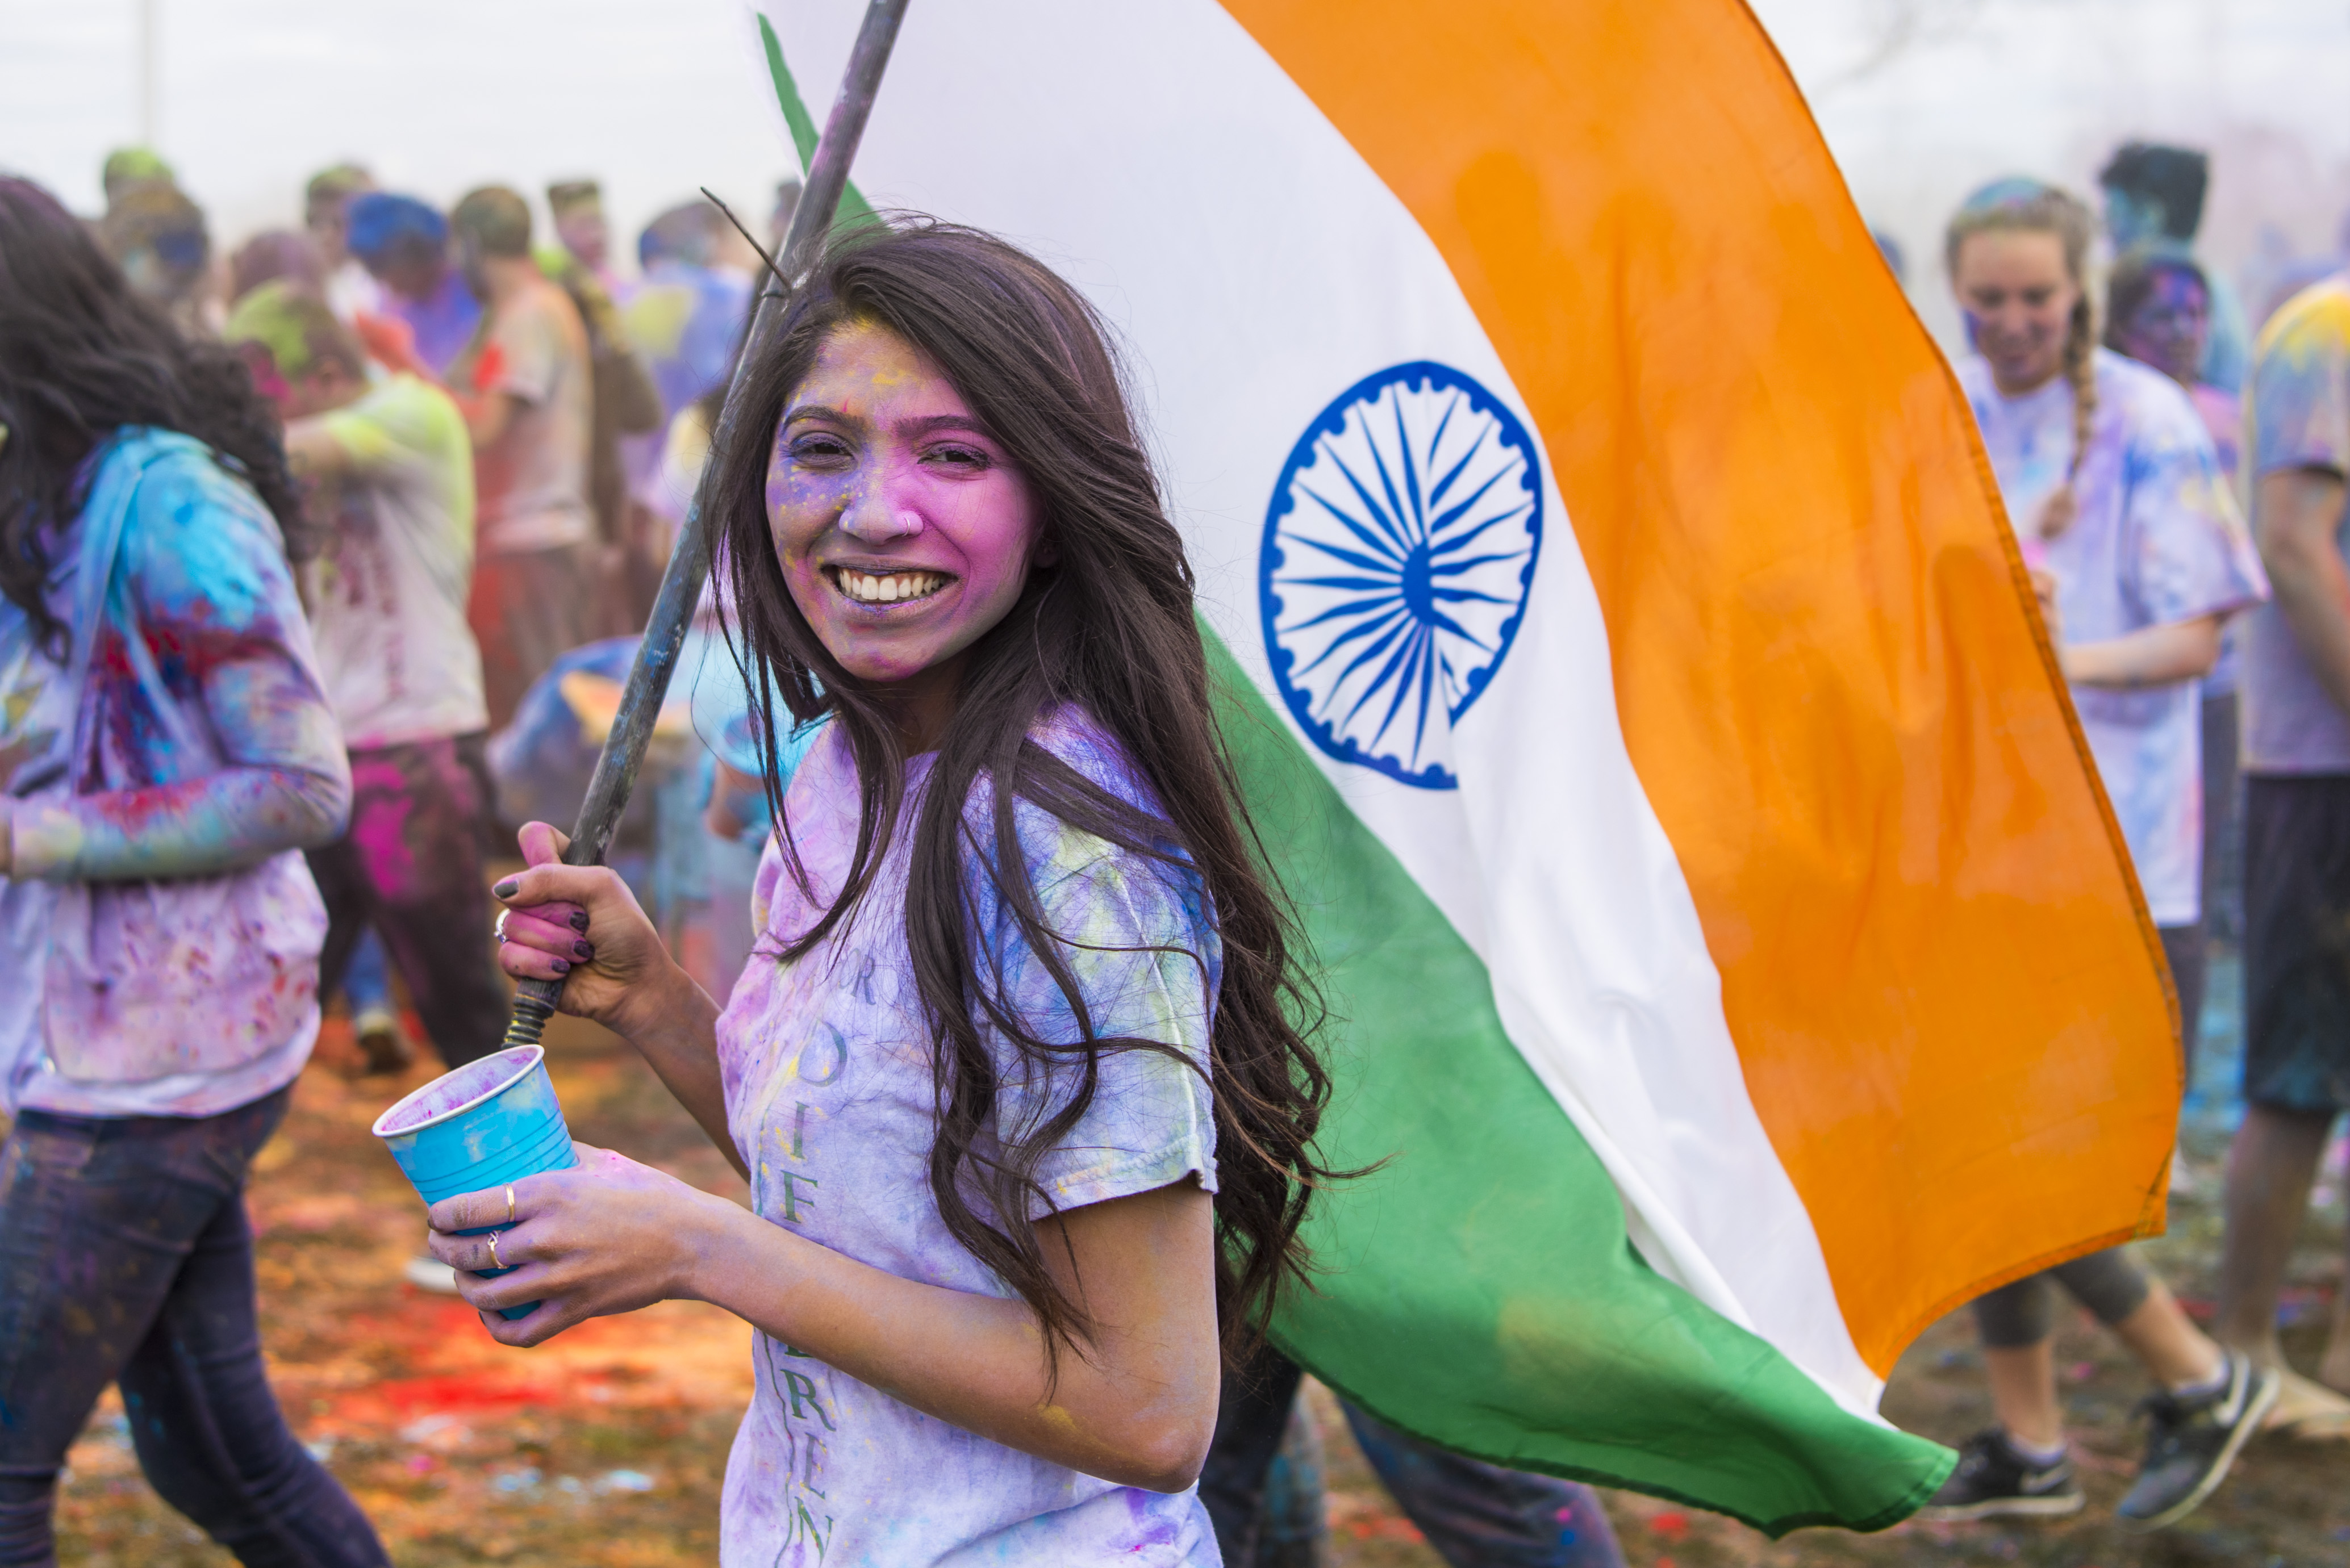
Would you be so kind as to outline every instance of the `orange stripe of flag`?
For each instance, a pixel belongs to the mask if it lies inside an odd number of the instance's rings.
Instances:
[[[1444,255],[1539,425],[1607,625],[1629,753],[1693,891],[1754,1106],[1812,1218],[1855,1343],[1880,1374],[1924,1324],[1996,1282],[2160,1225],[2180,1072],[2159,949],[2037,622],[1966,406],[1944,364],[1884,266],[1788,74],[1757,22],[1736,0],[1607,3],[1227,0],[1227,5],[1408,206]]]

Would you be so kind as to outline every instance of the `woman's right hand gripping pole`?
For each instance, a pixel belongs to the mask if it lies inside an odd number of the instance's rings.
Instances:
[[[715,1051],[716,1003],[674,961],[625,882],[608,867],[567,867],[560,858],[568,838],[546,823],[532,822],[522,828],[518,841],[528,867],[491,888],[502,906],[497,960],[508,976],[560,983],[559,1011],[594,1021],[631,1042],[739,1171],[743,1167],[728,1128]]]

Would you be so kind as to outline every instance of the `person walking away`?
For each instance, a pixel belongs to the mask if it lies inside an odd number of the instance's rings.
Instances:
[[[2189,1018],[2199,989],[2199,722],[2195,682],[2217,659],[2224,617],[2266,595],[2262,570],[2219,472],[2216,452],[2185,392],[2168,379],[2097,347],[2084,276],[2095,225],[2085,202],[2039,182],[2010,179],[1973,195],[1949,225],[1945,256],[1975,351],[1959,368],[2009,514],[2024,538],[2048,629]],[[2061,1264],[1987,1293],[1974,1303],[2000,1424],[1966,1443],[1960,1466],[1923,1513],[1946,1520],[2070,1514],[2085,1503],[2067,1453],[2054,1374],[2054,1282],[2060,1282],[2132,1350],[2159,1385],[2147,1407],[2150,1433],[2145,1460],[2117,1511],[2125,1526],[2152,1530],[2180,1520],[2218,1486],[2277,1394],[2275,1373],[2209,1340],[2124,1247]]]
[[[322,291],[330,308],[347,326],[363,315],[381,316],[386,311],[381,286],[359,259],[351,253],[348,243],[348,205],[354,198],[374,191],[377,183],[368,170],[355,163],[341,163],[318,172],[307,182],[304,194],[304,224],[327,271]]]
[[[2212,442],[2230,493],[2237,493],[2242,402],[2235,393],[2198,378],[2210,327],[2210,287],[2203,269],[2189,258],[2158,252],[2135,250],[2120,259],[2107,279],[2106,347],[2164,374],[2186,389]],[[2204,829],[2199,884],[2206,947],[2213,935],[2232,940],[2240,934],[2241,901],[2240,726],[2237,648],[2241,626],[2232,618],[2223,628],[2220,659],[2199,683]],[[2184,1019],[2190,1089],[2193,1085],[2199,1019]]]
[[[0,1171],[0,1564],[54,1565],[51,1512],[59,1469],[108,1383],[120,1384],[139,1461],[155,1490],[252,1568],[373,1568],[389,1561],[363,1514],[292,1434],[269,1388],[255,1320],[253,1245],[243,1194],[249,1166],[282,1117],[317,1031],[317,968],[326,918],[301,850],[330,842],[343,827],[350,782],[285,552],[302,518],[267,410],[230,350],[187,339],[120,274],[63,206],[30,182],[0,177],[0,1094],[15,1116]]]
[[[370,192],[352,199],[348,207],[348,244],[351,253],[383,286],[383,312],[408,328],[418,360],[432,376],[444,379],[473,339],[482,319],[482,306],[450,257],[448,225],[437,210],[415,197]]]
[[[2350,272],[2313,286],[2287,304],[2263,330],[2254,350],[2247,424],[2255,531],[2276,596],[2248,625],[2245,652],[2246,863],[2244,1118],[2230,1152],[2218,1330],[2223,1341],[2285,1374],[2277,1421],[2309,1436],[2350,1437],[2350,1288],[2341,1292],[2316,1383],[2287,1369],[2275,1330],[2278,1301],[2329,1131],[2350,1101],[2350,573],[2345,473],[2350,473]]]
[[[599,188],[594,181],[574,181],[547,187],[560,244],[538,250],[539,267],[570,299],[587,331],[593,397],[588,466],[588,501],[598,544],[599,603],[594,629],[598,636],[631,636],[644,628],[668,557],[667,535],[655,539],[648,532],[648,519],[635,514],[621,448],[623,437],[659,431],[664,423],[664,407],[648,369],[631,345],[603,270],[606,239]]]
[[[482,327],[451,369],[449,384],[465,418],[476,459],[477,556],[469,618],[481,649],[489,721],[494,730],[509,721],[528,688],[559,655],[591,639],[594,628],[595,577],[589,555],[595,535],[588,493],[593,406],[588,340],[578,313],[562,290],[545,277],[531,254],[531,213],[522,196],[507,188],[488,186],[462,199],[451,220],[466,282],[484,310]]]
[[[286,419],[286,454],[307,492],[311,516],[327,529],[313,620],[319,666],[348,751],[354,796],[349,832],[308,857],[330,918],[321,964],[321,989],[332,992],[363,929],[379,931],[432,1044],[452,1069],[497,1049],[507,1017],[506,993],[484,943],[492,920],[473,827],[485,808],[457,741],[485,727],[480,654],[464,618],[473,568],[473,466],[463,418],[444,390],[406,374],[369,380],[362,349],[321,301],[275,283],[241,300],[226,329]],[[371,1072],[398,1072],[406,1062],[370,1060]]]

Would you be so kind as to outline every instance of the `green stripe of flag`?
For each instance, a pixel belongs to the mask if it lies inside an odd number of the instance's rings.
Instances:
[[[1809,1524],[1881,1529],[1915,1511],[1946,1477],[1956,1458],[1939,1446],[1851,1416],[1771,1346],[1652,1271],[1629,1243],[1618,1195],[1597,1158],[1504,1033],[1483,965],[1384,845],[1351,811],[1222,646],[1205,627],[1222,724],[1256,825],[1310,935],[1336,1020],[1330,1033],[1338,1088],[1319,1142],[1326,1162],[1342,1169],[1388,1160],[1382,1170],[1316,1198],[1305,1231],[1324,1274],[1316,1294],[1294,1294],[1274,1324],[1275,1341],[1323,1380],[1391,1424],[1492,1462],[1636,1490],[1730,1514],[1775,1536]]]

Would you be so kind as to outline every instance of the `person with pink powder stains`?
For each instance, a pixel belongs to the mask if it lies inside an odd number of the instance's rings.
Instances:
[[[1253,837],[1209,704],[1209,669],[1180,536],[1166,513],[1099,320],[1075,290],[1024,253],[977,232],[913,219],[838,234],[745,376],[742,439],[718,452],[714,504],[733,638],[751,671],[768,777],[794,722],[828,719],[781,797],[756,888],[757,948],[723,1008],[684,974],[611,871],[562,867],[553,828],[525,827],[526,870],[492,890],[510,910],[501,960],[510,975],[567,980],[560,1004],[629,1038],[753,1185],[748,1211],[608,1150],[585,1150],[582,1168],[516,1182],[500,1280],[460,1279],[494,1337],[521,1346],[668,1296],[712,1301],[753,1324],[756,1392],[734,1445],[721,1506],[721,1562],[731,1565],[1216,1563],[1217,1542],[1195,1485],[1213,1429],[1223,1353],[1247,1354],[1273,1301],[1306,1263],[1296,1230],[1318,1169],[1309,1147],[1329,1076],[1288,1009],[1305,985],[1286,911],[1251,858]],[[486,1242],[457,1232],[509,1218],[504,1189],[453,1198],[431,1210],[435,1255],[463,1272],[493,1265]],[[486,1309],[542,1302],[511,1324]]]
[[[382,937],[430,1040],[452,1069],[498,1048],[507,1015],[506,993],[482,940],[491,923],[476,826],[487,811],[482,790],[461,752],[461,738],[487,729],[480,655],[464,616],[474,559],[472,452],[461,413],[441,388],[405,373],[370,379],[362,346],[317,297],[276,282],[240,299],[225,330],[286,422],[285,443],[314,521],[326,531],[313,597],[313,630],[322,673],[349,752],[354,794],[350,832],[309,857],[331,918],[321,965],[321,989],[332,993],[362,931],[371,926]],[[406,1044],[394,1034],[366,1037],[371,1072],[396,1072],[407,1065]]]
[[[0,1102],[16,1118],[0,1158],[0,1564],[54,1565],[51,1511],[58,1469],[108,1383],[119,1383],[142,1469],[160,1493],[247,1565],[352,1568],[388,1562],[366,1518],[291,1433],[268,1386],[255,1323],[253,1241],[243,1199],[246,1170],[284,1115],[318,1029],[317,975],[326,913],[301,852],[336,838],[349,807],[349,775],[286,553],[302,516],[269,412],[233,351],[181,337],[50,195],[24,181],[0,178]]]

